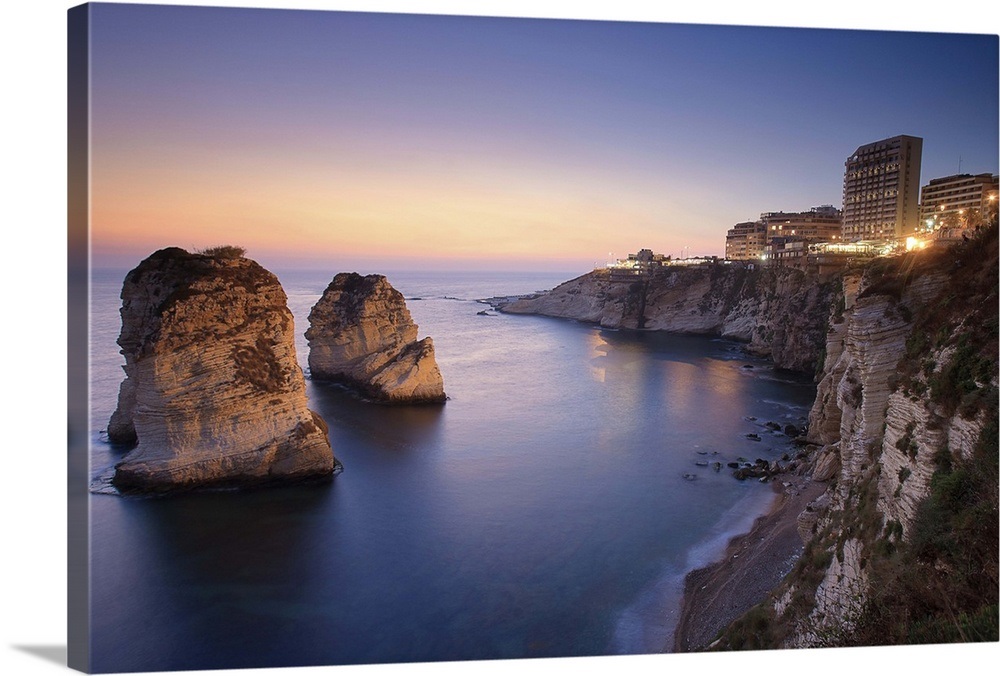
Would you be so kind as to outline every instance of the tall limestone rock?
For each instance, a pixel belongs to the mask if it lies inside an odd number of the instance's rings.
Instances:
[[[217,255],[192,254],[178,248],[167,248],[150,255],[126,276],[122,292],[122,328],[118,343],[126,360],[117,408],[107,428],[110,441],[135,446],[116,467],[113,483],[122,490],[154,491],[217,486],[242,486],[331,477],[340,467],[331,450],[325,422],[307,407],[304,378],[295,357],[293,319],[284,292],[275,276],[255,262],[232,253]]]
[[[341,273],[336,275],[309,315],[310,326],[305,335],[309,343],[309,368],[313,379],[340,382],[354,387],[373,400],[386,403],[440,403],[446,400],[442,377],[435,358],[433,343],[430,337],[417,341],[418,326],[413,322],[402,295],[381,275],[362,276],[356,273]]]

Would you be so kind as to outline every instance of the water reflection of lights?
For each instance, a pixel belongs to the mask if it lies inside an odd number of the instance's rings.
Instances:
[[[606,368],[604,365],[606,361],[609,348],[609,344],[603,337],[600,331],[595,329],[588,334],[586,340],[593,353],[598,354],[589,361],[591,375],[596,382],[604,383],[606,376]]]

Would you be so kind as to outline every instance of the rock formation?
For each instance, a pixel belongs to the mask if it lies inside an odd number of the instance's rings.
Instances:
[[[305,334],[310,348],[308,362],[312,379],[340,382],[355,388],[373,400],[386,403],[440,403],[446,400],[442,377],[435,358],[433,343],[430,337],[417,341],[418,326],[413,322],[402,295],[381,275],[362,276],[356,273],[341,273],[336,275],[309,314],[310,327]]]
[[[215,486],[240,486],[331,477],[340,467],[331,450],[325,422],[307,407],[304,378],[295,357],[293,323],[285,294],[276,277],[255,262],[230,252],[219,255],[192,254],[178,248],[167,248],[150,255],[126,276],[122,292],[122,328],[118,343],[126,360],[117,408],[107,428],[110,441],[135,446],[116,467],[113,483],[121,489],[154,491]]]
[[[823,349],[833,283],[790,268],[747,269],[743,266],[715,265],[664,268],[639,281],[617,281],[605,270],[597,270],[567,282],[542,295],[501,305],[501,311],[518,314],[538,314],[596,323],[604,327],[659,330],[681,333],[706,334],[747,342],[749,352],[772,359],[777,367],[813,373]]]
[[[996,228],[984,251],[965,252],[966,262],[979,269],[977,275],[961,269],[961,250],[911,254],[908,260],[874,264],[844,276],[843,298],[836,304],[827,339],[826,358],[810,418],[809,439],[824,445],[819,458],[831,483],[814,529],[813,548],[834,553],[813,592],[811,612],[785,619],[795,627],[784,640],[785,647],[819,646],[850,639],[859,622],[870,622],[868,600],[873,584],[885,588],[885,579],[870,580],[870,572],[885,550],[906,545],[917,523],[919,511],[931,493],[932,477],[943,468],[971,459],[983,428],[996,419]],[[812,587],[791,581],[785,597]]]
[[[998,251],[996,224],[967,241],[945,250],[916,252],[892,259],[881,259],[847,273],[832,305],[820,383],[810,417],[808,439],[822,448],[813,456],[813,479],[830,483],[798,525],[806,537],[805,551],[792,573],[753,614],[759,647],[774,648],[997,640],[997,589]],[[738,620],[715,645],[722,648],[742,645],[749,620]],[[761,617],[767,620],[766,631],[759,631]]]

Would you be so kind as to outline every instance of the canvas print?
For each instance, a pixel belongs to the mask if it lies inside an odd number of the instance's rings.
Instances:
[[[998,641],[998,457],[998,37],[991,35],[92,3],[69,10],[70,161],[70,666],[96,673],[364,664]]]

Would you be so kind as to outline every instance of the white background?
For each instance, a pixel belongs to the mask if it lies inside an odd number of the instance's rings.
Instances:
[[[2,148],[3,243],[0,247],[0,319],[3,428],[2,551],[0,555],[2,626],[0,665],[4,674],[48,674],[64,672],[66,636],[65,413],[66,334],[65,265],[66,257],[65,100],[66,10],[76,3],[53,0],[7,0],[0,23],[0,47],[3,51]],[[635,0],[557,2],[553,0],[386,1],[299,1],[235,2],[219,0],[192,4],[582,18],[729,24],[997,33],[1000,13],[994,3],[970,0],[930,3],[841,0],[824,4],[771,1],[690,3],[684,8]],[[487,674],[720,673],[726,672],[828,674],[842,670],[937,675],[1000,663],[998,644],[965,646],[795,651],[744,654],[651,656],[422,665],[393,665],[205,672],[216,674],[306,675]]]

